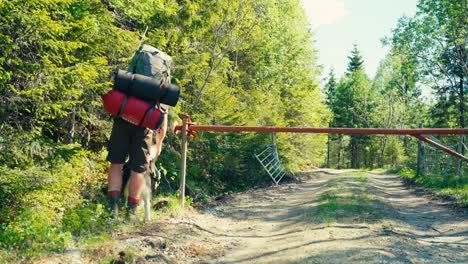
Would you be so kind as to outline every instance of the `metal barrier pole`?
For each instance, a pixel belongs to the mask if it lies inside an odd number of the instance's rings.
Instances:
[[[431,135],[464,134],[468,134],[468,128],[449,129],[445,128],[436,128],[414,129],[367,128],[321,128],[299,127],[269,127],[247,126],[237,126],[215,125],[201,125],[193,124],[189,126],[191,131],[201,131],[224,132],[276,132],[299,133],[317,133],[348,134],[386,135]]]
[[[180,204],[183,208],[184,207],[185,201],[185,190],[186,168],[187,151],[188,141],[188,128],[189,118],[186,114],[183,119],[182,132],[182,141],[181,150],[182,154],[181,161],[181,171],[180,176],[181,174],[180,183],[180,198],[179,196]]]

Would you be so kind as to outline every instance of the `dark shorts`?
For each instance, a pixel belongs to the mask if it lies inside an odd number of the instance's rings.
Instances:
[[[107,148],[108,152],[107,160],[112,163],[117,164],[124,164],[128,154],[129,160],[129,169],[138,173],[143,173],[148,169],[149,165],[150,154],[149,150],[151,145],[154,144],[153,139],[153,131],[149,129],[133,125],[119,118],[115,118],[113,124],[111,135]]]

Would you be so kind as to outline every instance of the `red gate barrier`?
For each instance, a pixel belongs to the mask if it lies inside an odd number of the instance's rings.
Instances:
[[[461,160],[468,162],[468,158],[461,154],[449,148],[431,140],[422,135],[459,135],[468,134],[468,128],[425,128],[409,129],[355,128],[316,128],[294,127],[276,127],[254,126],[236,126],[214,125],[197,125],[196,123],[192,123],[189,116],[185,115],[183,119],[184,123],[181,125],[176,124],[174,127],[174,132],[182,131],[182,153],[181,176],[181,186],[180,201],[182,205],[184,204],[185,188],[185,176],[186,156],[188,135],[196,136],[195,131],[228,132],[274,132],[297,133],[309,133],[332,134],[355,134],[378,135],[410,135],[415,137],[420,140],[432,145]]]
[[[189,123],[188,128],[189,131],[201,131],[224,132],[276,132],[299,133],[307,133],[354,134],[390,135],[429,135],[468,134],[468,129],[461,128],[453,129],[442,128],[412,129],[393,129],[371,128],[315,128],[293,127],[271,127],[249,126],[229,126],[207,125],[198,125]],[[176,126],[176,131],[183,128],[180,126]]]

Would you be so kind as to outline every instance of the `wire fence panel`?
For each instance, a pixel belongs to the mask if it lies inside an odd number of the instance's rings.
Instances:
[[[265,170],[269,175],[275,184],[278,185],[279,183],[286,174],[286,171],[279,158],[276,144],[271,144],[273,145],[268,145],[265,149],[258,154],[255,154],[255,156]]]

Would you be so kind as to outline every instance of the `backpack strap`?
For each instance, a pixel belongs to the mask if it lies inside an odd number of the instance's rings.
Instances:
[[[118,112],[117,117],[120,117],[123,111],[123,110],[125,107],[128,100],[128,96],[125,96],[125,97],[120,107]]]
[[[142,118],[138,124],[138,126],[143,126],[143,122],[145,118],[149,111],[150,113],[151,111],[151,115],[154,107],[154,105],[153,105],[151,106],[147,109],[146,110],[143,116],[142,117]]]
[[[156,129],[160,127],[161,127],[165,117],[165,115],[163,111],[161,111],[159,107],[157,109],[154,105],[149,108],[146,111],[142,119],[139,124],[139,126],[145,127],[151,129]],[[160,111],[160,116],[154,127],[152,127],[150,126],[152,117],[154,115],[155,111]],[[145,119],[145,117],[149,114],[146,124],[142,124]]]
[[[149,116],[147,120],[146,127],[149,128],[150,128],[150,125],[152,117],[154,113],[154,106],[149,112]]]
[[[164,79],[162,79],[159,86],[159,94],[160,96],[158,96],[156,104],[158,105],[158,109],[160,105],[160,103],[161,94],[164,89],[165,83]]]

